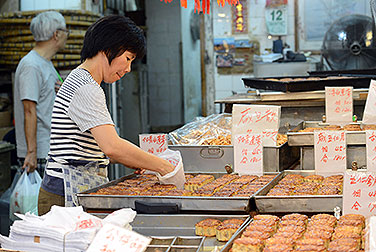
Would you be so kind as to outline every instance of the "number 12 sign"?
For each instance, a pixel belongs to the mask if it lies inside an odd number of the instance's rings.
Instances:
[[[266,8],[265,11],[265,15],[267,28],[270,35],[287,35],[287,10],[286,8],[283,4],[282,6],[274,8]]]

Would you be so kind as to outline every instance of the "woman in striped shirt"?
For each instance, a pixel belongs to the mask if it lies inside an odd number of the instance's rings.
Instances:
[[[157,172],[162,176],[172,172],[175,168],[169,162],[143,151],[128,141],[119,137],[106,105],[105,95],[100,86],[101,82],[111,83],[116,82],[131,70],[131,64],[134,59],[143,57],[145,50],[145,40],[142,30],[138,27],[127,17],[114,15],[101,18],[89,27],[85,35],[81,56],[82,64],[70,73],[59,90],[54,104],[51,127],[50,151],[47,160],[46,170],[39,194],[38,208],[39,216],[49,211],[52,205],[69,206],[76,205],[75,193],[106,182],[107,168],[110,159],[129,167],[141,170],[149,170]]]

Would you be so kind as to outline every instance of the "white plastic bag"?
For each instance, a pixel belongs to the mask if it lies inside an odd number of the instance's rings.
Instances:
[[[24,214],[28,212],[38,215],[38,200],[39,190],[42,180],[39,174],[35,171],[28,174],[26,169],[25,169],[18,181],[12,193],[11,192],[9,215],[10,219],[14,221],[15,217],[14,213],[20,213]]]
[[[169,149],[157,156],[161,158],[162,158],[169,161],[169,162],[175,166],[175,170],[171,172],[163,176],[162,176],[158,173],[156,174],[161,184],[171,184],[175,185],[178,189],[184,189],[185,177],[183,164],[181,155],[180,151],[173,151]]]
[[[132,228],[129,223],[131,223],[134,219],[136,216],[136,211],[135,211],[130,208],[125,208],[115,211],[107,216],[102,220],[103,224],[112,224],[120,227],[125,228],[129,230],[132,230]]]

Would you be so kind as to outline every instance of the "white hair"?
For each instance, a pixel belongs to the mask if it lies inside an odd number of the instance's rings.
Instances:
[[[46,41],[52,38],[54,32],[59,29],[66,29],[66,24],[63,15],[58,12],[54,11],[48,11],[40,13],[38,15],[33,18],[30,25],[30,29],[32,33],[35,40],[36,41]]]

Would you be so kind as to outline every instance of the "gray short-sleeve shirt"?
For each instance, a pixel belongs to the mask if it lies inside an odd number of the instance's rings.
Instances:
[[[15,75],[14,98],[14,113],[16,134],[17,150],[17,157],[25,157],[27,153],[27,148],[24,127],[24,117],[23,100],[30,100],[36,102],[37,122],[37,158],[46,158],[49,150],[50,135],[51,127],[51,118],[53,106],[55,98],[55,84],[58,79],[56,71],[51,61],[47,60],[38,54],[36,51],[32,50],[27,55],[22,58],[17,67]]]

